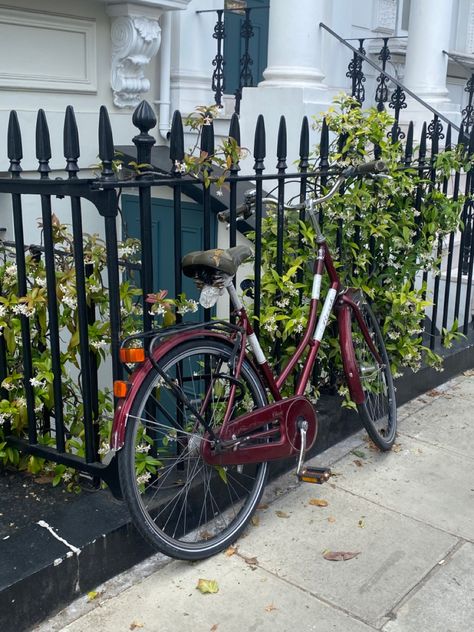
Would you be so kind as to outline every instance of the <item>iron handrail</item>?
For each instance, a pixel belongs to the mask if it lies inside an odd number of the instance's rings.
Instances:
[[[445,50],[441,51],[450,59],[452,60],[460,66],[467,72],[471,75],[474,74],[474,68],[471,68],[466,64],[459,59],[459,57]]]
[[[380,73],[386,77],[402,90],[444,122],[449,125],[459,133],[460,128],[451,121],[443,114],[422,99],[397,79],[382,69],[382,67],[377,64],[350,44],[324,23],[320,22],[319,26],[323,28],[350,50]]]

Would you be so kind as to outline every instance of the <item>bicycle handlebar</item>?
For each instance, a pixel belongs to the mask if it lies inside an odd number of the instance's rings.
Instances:
[[[387,170],[386,162],[380,160],[376,160],[347,167],[340,173],[336,181],[328,193],[320,198],[309,200],[311,208],[324,202],[332,198],[346,179],[359,176],[379,174]],[[241,218],[246,219],[253,214],[255,205],[256,191],[254,189],[244,192],[245,202],[236,207],[235,214],[237,220]],[[308,204],[306,200],[304,202],[296,204],[283,204],[284,210],[296,210],[308,208]],[[222,222],[229,222],[230,218],[230,209],[217,213],[218,220]],[[261,200],[263,204],[279,204],[275,198],[268,198],[266,197]]]
[[[381,160],[375,160],[370,162],[364,163],[346,168],[341,174],[346,178],[367,175],[378,174],[386,171],[387,167],[385,162]]]

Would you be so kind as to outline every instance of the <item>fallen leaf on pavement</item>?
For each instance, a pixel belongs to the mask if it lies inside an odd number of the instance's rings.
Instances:
[[[243,557],[245,563],[252,567],[254,567],[258,566],[258,561],[257,557]]]
[[[336,522],[336,518],[333,516],[329,516],[327,519],[329,523],[333,523]]]
[[[433,389],[425,393],[427,396],[432,397],[436,397],[440,395],[441,394],[439,390],[435,389]]]
[[[474,376],[474,370],[470,369],[463,372],[464,377],[465,376]]]
[[[140,622],[136,621],[135,621],[131,623],[129,629],[133,631],[133,630],[144,627],[144,624]]]
[[[352,449],[352,454],[355,456],[363,459],[366,458],[366,455],[364,451],[356,449],[354,449],[353,451]]]
[[[363,518],[361,518],[358,522],[358,527],[361,528],[365,528],[365,522]]]
[[[275,605],[272,603],[265,607],[265,610],[266,612],[270,612],[277,609]]]
[[[257,510],[264,510],[268,509],[269,505],[264,503],[257,505]]]
[[[259,517],[255,515],[251,517],[251,524],[254,526],[258,526],[260,521]]]
[[[332,561],[346,561],[354,558],[360,554],[360,552],[336,551],[327,550],[322,553],[325,560]]]
[[[392,451],[397,453],[401,451],[402,447],[401,444],[397,443],[392,446]]]
[[[286,512],[279,510],[278,510],[275,512],[278,517],[283,518],[289,518],[289,514],[286,513]]]
[[[101,593],[96,591],[91,591],[87,593],[88,600],[91,601],[97,598]]]
[[[329,504],[327,500],[315,498],[313,498],[309,500],[309,505],[310,505],[321,507],[325,507]]]
[[[217,581],[200,578],[197,583],[196,587],[202,594],[209,593],[213,594],[219,592],[219,587]]]
[[[363,464],[361,460],[360,459],[356,459],[353,461],[356,466],[359,467],[363,467]]]
[[[233,546],[231,546],[226,549],[225,554],[228,558],[229,557],[233,555],[237,552],[238,548],[239,547]]]
[[[216,632],[218,628],[218,625],[220,624],[215,624],[210,628],[210,632]]]

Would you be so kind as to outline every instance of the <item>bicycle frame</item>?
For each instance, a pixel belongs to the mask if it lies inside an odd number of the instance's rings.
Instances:
[[[318,253],[315,263],[308,321],[304,334],[294,354],[279,376],[275,377],[254,333],[247,314],[233,287],[228,289],[239,318],[239,324],[245,332],[262,378],[275,400],[282,400],[282,388],[305,352],[309,348],[294,394],[303,396],[312,372],[331,311],[335,310],[338,320],[339,338],[344,369],[351,397],[357,405],[365,400],[354,355],[352,352],[351,313],[354,313],[362,332],[377,360],[381,361],[378,353],[374,346],[357,303],[356,290],[348,289],[341,290],[341,283],[324,237],[320,234]],[[329,275],[330,287],[318,320],[317,315],[322,281],[324,270]]]

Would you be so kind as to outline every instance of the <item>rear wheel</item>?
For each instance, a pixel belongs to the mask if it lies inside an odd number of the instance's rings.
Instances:
[[[188,406],[179,401],[174,392],[153,368],[136,394],[127,422],[125,445],[119,453],[119,471],[122,490],[135,524],[142,535],[158,550],[172,557],[191,560],[206,558],[222,550],[234,542],[248,523],[259,501],[265,485],[267,470],[267,463],[220,467],[208,465],[201,456],[201,443],[207,440],[204,429]],[[190,402],[213,429],[218,431],[224,416],[232,375],[228,364],[233,348],[215,339],[198,339],[179,344],[159,361],[159,366],[182,390]],[[250,363],[244,359],[240,376],[232,417],[265,405],[267,401],[265,390]]]
[[[352,317],[352,341],[360,380],[365,397],[364,402],[358,405],[358,410],[364,425],[371,439],[380,449],[385,451],[391,449],[395,439],[397,427],[397,414],[395,392],[389,360],[378,322],[372,310],[366,301],[362,299],[359,305],[361,315],[373,346],[377,353],[374,353],[365,336],[354,313]]]

